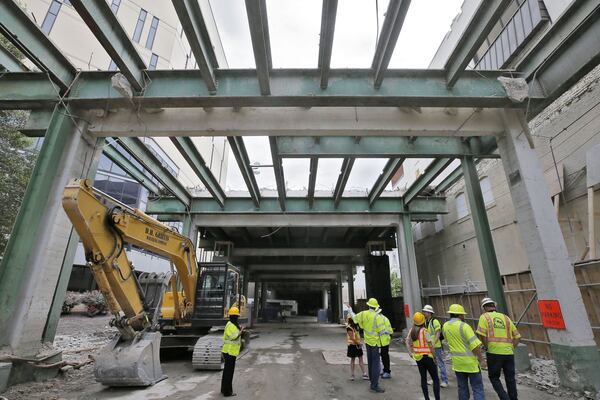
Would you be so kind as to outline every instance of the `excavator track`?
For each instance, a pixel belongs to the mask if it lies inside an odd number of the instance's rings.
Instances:
[[[221,353],[222,343],[222,332],[212,332],[200,338],[199,338],[194,347],[192,361],[193,368],[199,370],[223,370],[223,365]]]

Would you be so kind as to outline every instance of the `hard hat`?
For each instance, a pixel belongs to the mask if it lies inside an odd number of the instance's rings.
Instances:
[[[487,305],[491,304],[495,306],[496,305],[495,301],[490,298],[484,298],[481,302],[481,306],[482,308]]]
[[[239,308],[235,306],[233,306],[229,309],[228,316],[235,315],[239,316],[240,314]]]
[[[463,306],[459,304],[451,304],[447,312],[450,314],[462,315],[466,315],[467,314]]]
[[[415,325],[422,325],[424,324],[426,319],[424,315],[420,312],[416,312],[413,317],[413,321]]]
[[[434,314],[434,310],[432,306],[430,305],[425,305],[422,310],[424,312],[428,312]]]
[[[379,308],[379,304],[377,300],[375,298],[371,298],[367,301],[367,305],[372,308]]]

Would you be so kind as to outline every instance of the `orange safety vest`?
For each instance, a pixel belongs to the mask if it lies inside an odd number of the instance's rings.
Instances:
[[[359,345],[361,344],[361,340],[360,335],[358,331],[351,327],[347,327],[347,344],[350,345]]]
[[[420,360],[423,356],[427,356],[432,357],[432,350],[427,341],[426,338],[427,329],[421,328],[419,332],[418,339],[413,342],[413,356],[416,361]]]
[[[513,341],[511,332],[510,327],[511,326],[509,317],[504,314],[505,324],[505,328],[502,336],[497,336],[496,334],[497,330],[495,330],[493,321],[489,313],[485,313],[484,316],[486,319],[488,326],[488,331],[487,340],[488,342],[509,343],[512,345]]]

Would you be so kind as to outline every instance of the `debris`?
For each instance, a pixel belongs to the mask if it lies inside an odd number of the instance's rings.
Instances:
[[[528,97],[529,93],[529,87],[527,82],[524,78],[520,78],[498,77],[498,80],[505,90],[507,95],[510,100],[516,103],[521,103]]]

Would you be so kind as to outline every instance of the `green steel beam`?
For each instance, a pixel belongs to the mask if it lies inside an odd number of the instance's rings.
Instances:
[[[312,157],[335,158],[353,157],[366,158],[398,158],[402,157],[411,158],[458,157],[465,155],[472,155],[478,157],[498,157],[492,152],[496,145],[496,140],[493,136],[483,137],[479,140],[466,140],[460,137],[432,137],[428,136],[412,137],[363,137],[358,143],[353,137],[343,136],[330,136],[320,137],[317,142],[314,137],[278,137],[277,142],[280,156],[286,158],[305,158]]]
[[[239,198],[227,197],[223,209],[213,198],[193,198],[189,212],[193,214],[307,214],[317,213],[338,214],[397,214],[401,213],[432,214],[444,214],[448,212],[445,197],[416,197],[406,208],[402,199],[397,197],[383,197],[379,199],[370,207],[368,198],[343,197],[336,208],[333,198],[315,198],[312,208],[309,204],[308,199],[304,197],[287,197],[286,202],[286,212],[281,211],[278,198],[274,197],[262,198],[258,208],[250,198]],[[171,218],[178,214],[187,214],[186,208],[176,199],[169,197],[148,200],[147,214],[167,214]]]
[[[314,201],[314,196],[315,192],[316,182],[318,167],[318,158],[314,157],[311,157],[310,160],[309,175],[308,192],[307,196],[310,208],[312,208]]]
[[[12,43],[38,68],[48,74],[51,80],[63,90],[66,90],[74,79],[76,74],[76,69],[70,62],[29,17],[15,0],[4,0],[0,2],[0,32]]]
[[[269,75],[272,68],[272,64],[270,42],[267,13],[266,0],[246,0],[245,2],[253,49],[257,76],[261,95],[267,95],[271,94],[270,81]]]
[[[198,66],[198,68],[209,92],[216,93],[217,89],[213,68],[214,68],[210,55],[212,48],[210,38],[206,32],[206,27],[203,15],[197,0],[171,0],[174,7]]]
[[[348,180],[353,166],[355,161],[356,160],[352,157],[348,158],[344,158],[338,178],[334,191],[333,198],[334,196],[334,203],[336,207],[339,204],[346,186]]]
[[[163,70],[146,72],[150,81],[142,94],[134,96],[134,101],[141,107],[156,108],[203,107],[377,107],[385,106],[396,107],[461,107],[494,108],[525,108],[527,101],[518,104],[511,101],[497,78],[504,73],[493,71],[466,71],[451,91],[446,87],[445,72],[441,70],[388,70],[386,74],[386,85],[377,90],[373,87],[371,70],[331,70],[328,89],[321,89],[319,69],[306,70],[271,70],[271,96],[262,96],[256,77],[256,70],[215,70],[215,75],[219,83],[217,93],[213,95],[209,92],[197,70]],[[114,72],[106,71],[86,71],[81,74],[66,100],[81,108],[108,108],[131,107],[131,100],[126,98],[113,88],[110,79]],[[536,91],[532,90],[530,104],[534,105],[542,98]],[[45,105],[47,109],[56,102],[56,96],[47,96]],[[22,82],[22,91],[35,90],[31,82]],[[6,79],[19,79],[18,75],[7,73],[0,82]],[[39,106],[41,98],[29,107]],[[0,102],[0,108],[7,103]]]
[[[30,70],[13,54],[7,49],[0,44],[0,70],[4,70],[18,72],[26,72]]]
[[[432,161],[423,174],[408,188],[407,192],[403,196],[405,204],[411,204],[409,203],[436,178],[439,174],[443,172],[446,167],[452,162],[452,158],[440,158]]]
[[[121,72],[127,79],[135,91],[139,92],[145,87],[143,70],[147,69],[145,65],[123,27],[115,16],[106,0],[72,0],[71,3],[86,24],[105,50],[115,63]]]
[[[277,145],[276,137],[270,136],[269,138],[273,167],[276,183],[278,194],[278,196],[282,211],[285,211],[286,189],[284,173],[282,162],[282,159],[279,155]]]
[[[260,207],[261,195],[257,182],[250,164],[249,158],[242,137],[237,136],[235,137],[228,137],[229,143],[243,178],[246,184],[252,200],[256,207]]]
[[[318,66],[321,73],[321,80],[320,85],[322,89],[326,89],[328,85],[329,76],[335,26],[336,21],[338,0],[323,0],[322,9],[320,35]]]
[[[143,186],[151,193],[156,195],[160,195],[161,191],[159,186],[154,182],[150,178],[114,147],[108,144],[103,148],[103,153],[129,175]]]
[[[434,191],[436,195],[444,192],[451,186],[460,179],[463,175],[463,171],[461,166],[456,167],[446,178],[436,186]]]
[[[128,137],[118,139],[119,143],[150,173],[157,179],[164,188],[172,193],[186,207],[190,206],[191,196],[185,187],[163,166],[161,162],[142,141],[140,138]]]
[[[209,167],[208,168],[202,156],[194,144],[191,138],[187,137],[171,137],[171,140],[175,146],[188,163],[203,184],[219,204],[223,206],[226,196],[218,181],[214,176]]]
[[[496,23],[500,20],[501,15],[511,2],[511,0],[487,0],[481,2],[479,6],[448,59],[445,65],[445,69],[447,72],[447,84],[448,88],[455,88],[459,81],[459,76],[462,80],[466,68],[472,60],[476,52],[486,39]]]
[[[25,135],[31,137],[43,137],[45,134],[52,118],[53,109],[40,109],[30,111],[30,112],[24,127],[20,129],[20,132]]]
[[[393,53],[407,13],[410,5],[410,0],[390,0],[382,28],[380,34],[372,64],[372,68],[374,73],[374,84],[375,88],[380,89],[381,85]]]
[[[369,204],[373,204],[379,197],[393,177],[400,168],[404,162],[404,158],[390,158],[381,173],[371,189],[368,196],[369,198]]]
[[[490,297],[496,301],[499,311],[503,312],[507,312],[506,300],[505,300],[502,280],[495,251],[492,234],[487,216],[485,204],[482,193],[478,175],[475,163],[472,157],[464,157],[461,161],[465,182],[466,190],[476,235],[487,288]]]
[[[4,74],[0,78],[0,109],[30,109],[49,108],[53,109],[59,99],[59,95],[53,83],[49,80],[45,73],[29,72],[9,72]]]

